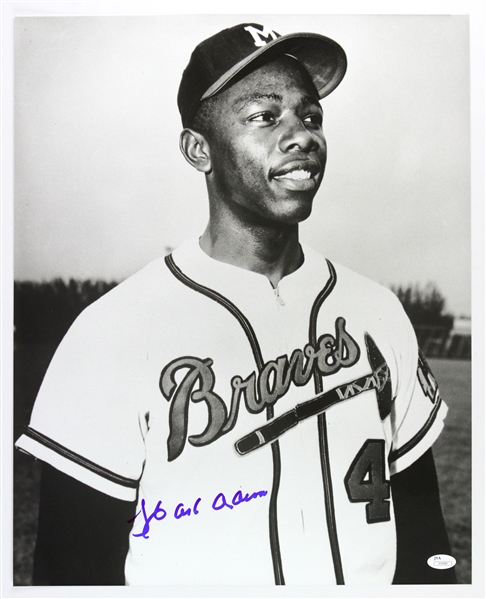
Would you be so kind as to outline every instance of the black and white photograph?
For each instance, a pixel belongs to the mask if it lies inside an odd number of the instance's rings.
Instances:
[[[185,590],[195,596],[242,596],[397,596],[472,597],[484,591],[484,330],[484,187],[484,55],[478,59],[477,30],[484,32],[484,8],[473,2],[410,3],[416,12],[363,10],[346,14],[330,2],[309,13],[254,10],[199,12],[163,12],[162,3],[9,2],[10,51],[2,59],[4,99],[11,83],[10,113],[4,108],[3,143],[11,127],[11,153],[4,155],[2,191],[3,263],[2,356],[2,505],[2,596],[177,596]]]

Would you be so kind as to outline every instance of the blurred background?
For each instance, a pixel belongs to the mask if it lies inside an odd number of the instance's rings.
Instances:
[[[348,57],[348,73],[337,90],[322,102],[329,156],[324,181],[315,199],[313,216],[301,226],[301,240],[332,259],[395,290],[409,315],[450,409],[445,429],[435,447],[445,517],[461,583],[471,583],[471,354],[469,37],[467,16],[184,15],[150,17],[17,17],[15,25],[15,212],[14,221],[15,315],[14,433],[16,439],[28,422],[35,396],[56,346],[77,314],[88,304],[153,259],[204,230],[207,218],[206,195],[203,177],[188,167],[177,147],[181,125],[175,101],[181,74],[196,43],[222,29],[240,22],[260,22],[279,32],[312,31],[332,37],[344,47]],[[38,499],[39,463],[16,451],[14,478],[14,585],[30,585]]]

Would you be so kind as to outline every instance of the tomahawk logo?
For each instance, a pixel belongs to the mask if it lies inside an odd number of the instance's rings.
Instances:
[[[277,39],[280,35],[265,26],[264,25],[262,30],[260,30],[251,25],[243,28],[250,33],[253,38],[255,46],[260,47],[264,46],[270,41]]]

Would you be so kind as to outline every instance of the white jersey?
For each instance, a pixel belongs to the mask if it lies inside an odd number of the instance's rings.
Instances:
[[[134,521],[125,525],[131,542],[125,568],[127,585],[389,584],[393,581],[396,559],[396,536],[389,476],[406,468],[428,450],[441,431],[447,408],[440,398],[436,382],[419,352],[413,329],[397,298],[387,289],[329,261],[304,245],[305,263],[273,289],[267,277],[209,258],[195,240],[185,243],[168,258],[156,260],[93,304],[79,316],[57,350],[40,389],[28,430],[17,443],[18,447],[98,490],[121,499],[139,501]]]

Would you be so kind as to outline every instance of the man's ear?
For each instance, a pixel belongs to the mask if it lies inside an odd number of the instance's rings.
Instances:
[[[185,158],[188,162],[190,164],[199,171],[208,174],[211,170],[210,148],[206,138],[200,133],[191,129],[186,128],[181,132],[180,139],[180,149]]]

